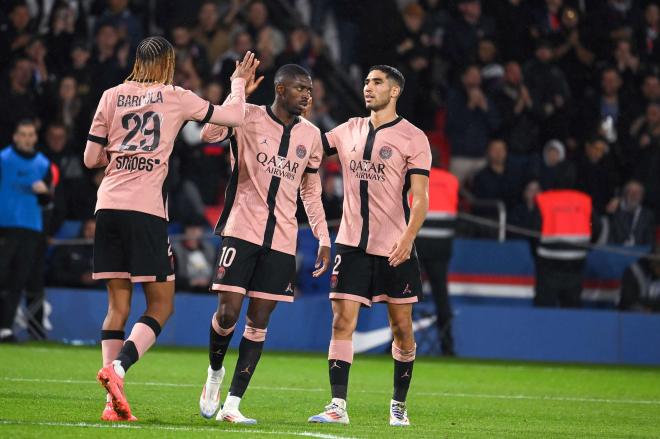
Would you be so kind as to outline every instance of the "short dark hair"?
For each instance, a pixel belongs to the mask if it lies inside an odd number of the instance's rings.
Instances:
[[[368,72],[373,72],[371,71],[377,70],[381,71],[385,74],[387,78],[393,80],[400,88],[400,94],[402,93],[405,85],[405,78],[401,72],[397,69],[391,66],[387,65],[375,65],[370,68]]]
[[[296,64],[286,64],[281,67],[276,71],[274,79],[274,84],[276,85],[286,80],[290,80],[302,76],[311,78],[311,73],[301,66]]]
[[[17,132],[20,127],[27,126],[31,126],[35,128],[36,131],[37,126],[36,121],[32,119],[25,118],[20,120],[17,122],[14,132]]]

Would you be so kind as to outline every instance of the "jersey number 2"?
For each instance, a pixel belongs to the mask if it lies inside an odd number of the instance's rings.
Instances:
[[[128,113],[122,117],[122,128],[129,130],[124,138],[120,147],[120,151],[134,151],[139,148],[144,151],[149,152],[154,151],[158,146],[160,139],[161,119],[159,114],[152,111],[148,111],[141,115],[137,113]],[[145,138],[140,140],[139,144],[130,144],[131,141],[140,131]],[[151,129],[147,127],[150,121],[153,121]],[[150,136],[152,136],[151,143],[147,143]],[[131,126],[133,121],[134,125]]]

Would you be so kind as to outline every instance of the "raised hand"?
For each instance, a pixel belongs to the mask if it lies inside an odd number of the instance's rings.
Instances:
[[[236,67],[230,79],[241,78],[247,81],[249,81],[251,77],[255,75],[256,69],[260,63],[256,58],[254,53],[250,51],[247,51],[242,61],[240,62],[236,61]]]

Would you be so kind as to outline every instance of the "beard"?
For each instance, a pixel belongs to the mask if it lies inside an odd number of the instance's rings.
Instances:
[[[365,103],[366,109],[372,111],[379,111],[386,107],[389,103],[391,99],[387,99],[387,100],[383,102],[373,101],[370,103]]]

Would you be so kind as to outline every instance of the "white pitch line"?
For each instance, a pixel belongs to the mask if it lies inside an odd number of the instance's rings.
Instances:
[[[0,425],[21,425],[38,426],[61,427],[88,428],[113,429],[142,430],[163,430],[167,431],[196,432],[230,433],[243,435],[248,434],[279,435],[288,435],[317,438],[322,439],[357,439],[352,437],[310,432],[306,431],[300,432],[283,432],[260,430],[248,428],[235,430],[223,429],[214,427],[180,426],[175,426],[159,424],[139,425],[134,424],[94,423],[81,422],[77,423],[61,422],[39,422],[15,420],[0,420]]]
[[[502,399],[507,400],[526,400],[572,402],[580,402],[614,404],[660,405],[660,400],[615,399],[611,398],[585,397],[557,396],[513,395],[470,393],[446,392],[414,392],[414,395],[422,396],[441,397],[470,398]],[[97,381],[85,380],[55,379],[23,378],[12,377],[2,377],[2,380],[12,382],[41,382],[63,384],[97,384]],[[305,388],[262,386],[250,386],[254,390],[277,391],[306,392],[325,392],[329,389],[321,388]],[[188,388],[197,388],[201,386],[195,384],[158,382],[129,382],[129,385],[163,387]],[[387,391],[367,390],[355,390],[356,393],[370,393],[381,394],[388,393]]]

